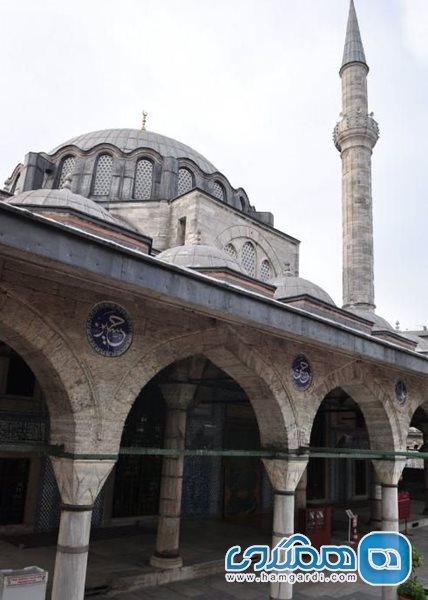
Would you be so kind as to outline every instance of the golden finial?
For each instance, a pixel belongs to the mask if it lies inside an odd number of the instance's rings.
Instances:
[[[141,128],[144,132],[146,129],[146,119],[147,121],[148,112],[144,110],[142,112],[143,119],[142,117],[142,126]]]

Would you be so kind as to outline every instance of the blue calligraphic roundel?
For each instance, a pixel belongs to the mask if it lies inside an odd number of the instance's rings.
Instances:
[[[401,380],[398,380],[395,386],[395,392],[397,401],[399,405],[403,406],[406,402],[408,397],[408,393],[406,384]]]
[[[93,307],[88,317],[86,327],[88,340],[95,351],[105,356],[114,357],[122,355],[131,345],[133,336],[131,320],[125,309],[114,303],[99,303]]]
[[[299,355],[294,358],[292,365],[292,373],[293,381],[296,387],[301,390],[305,390],[309,388],[312,382],[313,374],[311,365],[308,359],[303,355]]]

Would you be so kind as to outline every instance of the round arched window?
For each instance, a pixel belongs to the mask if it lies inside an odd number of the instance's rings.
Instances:
[[[256,277],[256,253],[254,245],[250,242],[246,242],[243,246],[241,252],[241,263],[245,271],[252,277]]]
[[[193,175],[189,169],[185,168],[180,168],[178,172],[178,194],[179,196],[186,193],[190,191],[194,188],[194,180]]]
[[[58,182],[58,188],[61,189],[63,188],[66,178],[66,177],[74,171],[75,164],[76,160],[74,155],[70,155],[65,157],[62,161],[59,179]]]
[[[260,279],[263,281],[267,281],[271,278],[272,274],[271,264],[270,264],[269,260],[266,259],[262,261],[260,268]]]
[[[111,155],[107,154],[101,154],[98,159],[96,164],[94,184],[93,187],[93,194],[95,195],[106,196],[110,194],[111,183],[112,177],[112,164],[113,160]]]
[[[237,252],[235,246],[231,243],[230,243],[225,246],[224,251],[230,256],[235,259],[237,259]]]
[[[135,170],[134,191],[133,198],[139,200],[143,200],[150,199],[152,190],[153,169],[153,165],[151,161],[146,159],[141,159],[137,161]]]
[[[225,191],[223,186],[220,182],[216,181],[215,181],[213,185],[213,195],[220,200],[225,201],[226,197]]]

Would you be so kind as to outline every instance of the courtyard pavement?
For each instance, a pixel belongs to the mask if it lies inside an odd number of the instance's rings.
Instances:
[[[152,520],[133,527],[116,527],[94,530],[91,537],[87,582],[88,598],[96,600],[165,600],[267,600],[269,596],[268,584],[248,583],[229,583],[225,581],[223,568],[225,551],[232,545],[238,544],[244,547],[256,543],[266,544],[270,542],[271,520],[253,525],[238,525],[220,521],[182,520],[181,551],[185,566],[195,569],[214,566],[214,570],[202,571],[203,577],[186,581],[172,582],[167,579],[164,584],[156,587],[148,587],[147,580],[140,588],[140,582],[160,572],[149,565],[149,559],[154,548],[156,536],[156,522]],[[0,569],[22,567],[36,565],[48,570],[51,585],[55,555],[55,534],[34,534],[26,539],[24,535],[16,539],[0,536]],[[296,584],[294,598],[298,600],[323,600],[339,598],[346,600],[371,600],[381,598],[381,590],[363,583],[347,584],[320,584]],[[417,573],[428,588],[428,527],[413,528],[409,533],[409,538],[424,555],[425,563]],[[345,528],[335,521],[334,543],[343,543],[346,538]],[[414,517],[421,516],[421,507],[414,504],[415,512]],[[109,587],[108,595],[95,594]],[[343,513],[343,509],[337,509],[338,516]]]

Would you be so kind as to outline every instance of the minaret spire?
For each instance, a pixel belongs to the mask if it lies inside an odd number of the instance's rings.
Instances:
[[[357,17],[353,0],[350,0],[350,4],[349,11],[347,29],[342,64],[342,69],[347,65],[351,63],[358,62],[365,64],[367,67],[364,50],[360,33]]]
[[[342,108],[341,117],[334,130],[334,142],[341,155],[342,165],[342,211],[343,233],[343,298],[344,308],[373,312],[375,308],[374,299],[373,231],[372,212],[371,159],[372,151],[379,137],[379,130],[376,122],[368,112],[367,76],[369,70],[366,61],[353,0],[351,0],[349,13],[344,52],[340,75],[342,82]]]

